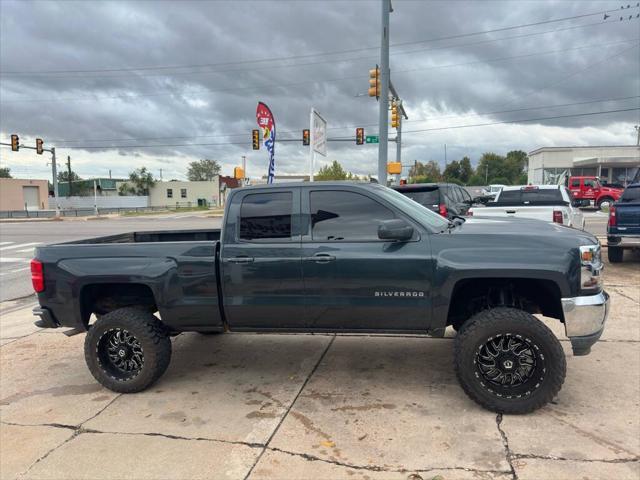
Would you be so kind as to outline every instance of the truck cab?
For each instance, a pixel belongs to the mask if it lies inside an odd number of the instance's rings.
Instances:
[[[623,189],[607,187],[603,186],[597,177],[593,176],[573,176],[569,178],[568,187],[574,199],[581,201],[581,207],[594,206],[601,209],[607,208],[612,204],[619,199],[623,192]]]

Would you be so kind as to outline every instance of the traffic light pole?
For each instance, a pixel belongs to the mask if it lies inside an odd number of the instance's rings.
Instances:
[[[60,216],[60,208],[58,198],[59,198],[58,193],[58,186],[57,171],[56,158],[55,147],[53,147],[49,150],[52,155],[52,174],[53,178],[54,198],[56,213],[55,215],[58,219]]]
[[[399,124],[398,122],[396,141],[396,162],[401,163],[401,149],[402,127],[402,118],[401,114],[398,118]],[[399,184],[399,179],[401,176],[401,174],[398,175],[397,183]],[[400,105],[402,105],[402,103],[400,100]]]
[[[382,9],[381,20],[381,51],[380,70],[381,88],[379,102],[379,145],[378,168],[378,182],[383,185],[387,185],[387,166],[388,144],[388,115],[389,93],[390,74],[389,61],[389,16],[391,9],[391,0],[381,0]]]

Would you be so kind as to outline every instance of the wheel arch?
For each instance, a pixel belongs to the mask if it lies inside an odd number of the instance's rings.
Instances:
[[[133,307],[140,308],[151,313],[158,311],[158,306],[155,295],[152,289],[149,285],[142,283],[115,283],[90,283],[82,286],[80,293],[80,310],[82,322],[87,329],[92,314],[103,315],[115,310],[126,307]]]

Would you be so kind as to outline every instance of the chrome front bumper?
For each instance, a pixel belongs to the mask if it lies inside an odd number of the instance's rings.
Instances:
[[[574,355],[585,355],[590,352],[590,348],[600,337],[604,329],[604,325],[609,311],[609,296],[604,290],[595,295],[574,297],[561,299],[564,314],[565,330],[567,336],[571,341]]]

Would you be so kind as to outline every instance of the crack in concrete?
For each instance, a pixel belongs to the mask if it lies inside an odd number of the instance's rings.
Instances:
[[[502,440],[505,451],[506,460],[510,468],[510,472],[513,480],[518,480],[518,477],[515,468],[513,464],[513,454],[510,448],[508,440],[506,433],[501,426],[503,419],[503,414],[497,414],[496,418],[496,422],[497,428]]]
[[[513,459],[536,459],[556,461],[566,461],[600,463],[611,463],[615,464],[620,463],[629,463],[640,462],[640,456],[630,457],[632,458],[606,459],[586,459],[562,457],[549,455],[525,454],[521,454],[513,453],[512,456]]]
[[[617,294],[629,300],[635,304],[640,306],[640,302],[637,300],[624,293],[623,293],[617,288],[612,288],[613,291]]]
[[[330,348],[333,344],[336,338],[334,334],[318,359],[318,360],[301,386],[293,400],[269,437],[262,450],[248,471],[243,480],[247,480],[256,466],[260,461],[265,452],[269,447],[270,443],[287,417],[309,381],[316,371]]]

